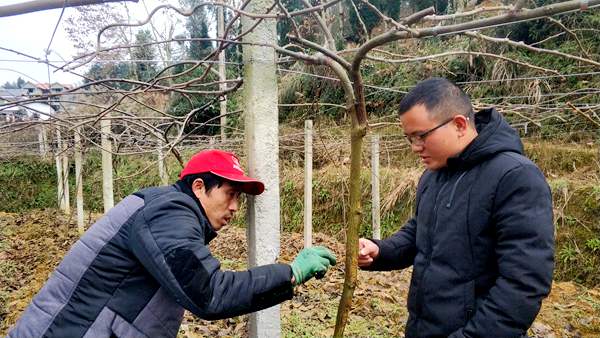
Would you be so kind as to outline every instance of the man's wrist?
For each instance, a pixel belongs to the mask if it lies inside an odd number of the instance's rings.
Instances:
[[[299,276],[299,271],[297,271],[298,267],[294,265],[294,263],[292,263],[291,265],[290,263],[291,277],[291,281],[292,285],[296,286],[299,282],[301,280],[301,276]]]
[[[373,256],[373,261],[374,261],[378,258],[380,254],[381,248],[378,242],[379,241],[372,238],[365,238],[374,244],[377,248],[377,252],[376,255]]]

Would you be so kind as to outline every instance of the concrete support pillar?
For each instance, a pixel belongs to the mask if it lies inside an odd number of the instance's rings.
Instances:
[[[114,206],[113,181],[112,147],[112,143],[110,139],[111,131],[111,120],[107,118],[100,119],[101,127],[102,167],[103,179],[103,193],[104,211],[106,212]]]
[[[277,103],[276,54],[272,48],[247,45],[243,45],[244,79],[243,93],[246,147],[248,159],[248,169],[250,176],[257,177],[265,183],[265,191],[262,195],[248,198],[248,221],[249,265],[254,266],[275,263],[280,251],[280,210],[278,148],[278,110]],[[249,334],[252,338],[263,337],[277,338],[281,336],[280,322],[280,308],[278,305],[250,315]],[[276,44],[276,21],[272,19],[265,19],[252,32],[244,37],[244,42],[271,44]],[[268,0],[256,0],[249,3],[245,10],[254,13],[264,13],[273,4]],[[256,21],[243,16],[242,23],[242,31],[248,30]]]
[[[64,208],[64,212],[69,215],[71,211],[70,208],[70,198],[69,175],[69,169],[68,146],[68,137],[64,137],[62,141],[61,154],[62,152],[62,168],[63,172],[62,176],[63,182],[63,188]]]
[[[48,149],[47,138],[46,128],[45,128],[44,124],[39,124],[38,140],[39,144],[40,155],[43,157],[47,156]]]
[[[372,135],[371,152],[371,166],[372,204],[372,217],[373,235],[372,233],[374,239],[381,239],[381,232],[380,227],[381,223],[380,208],[380,176],[379,154],[380,150],[379,143],[379,135]]]
[[[220,123],[221,141],[226,141],[226,126],[227,120],[226,116],[227,110],[227,97],[225,96],[220,102]],[[227,86],[224,82],[226,79],[225,54],[225,51],[221,51],[218,56],[219,64],[218,70],[219,72],[219,80],[220,82],[219,87],[221,91],[225,90]],[[224,12],[222,6],[217,6],[217,37],[225,39],[224,34]],[[225,2],[225,0],[221,0],[221,2]]]
[[[64,212],[65,211],[64,196],[64,190],[63,171],[62,158],[61,154],[62,144],[62,138],[61,134],[60,127],[57,126],[55,131],[56,133],[56,145],[55,160],[57,176],[57,197],[58,201],[59,209]]]
[[[83,149],[81,139],[81,127],[77,127],[77,128],[74,134],[74,142],[75,152],[74,156],[75,162],[76,188],[76,199],[77,221],[77,226],[79,234],[82,235],[84,232],[84,219],[83,196],[83,183],[82,176],[83,154]]]
[[[304,191],[304,247],[307,248],[312,246],[312,188],[313,166],[313,149],[312,145],[313,139],[313,125],[312,120],[307,120],[305,123],[305,137],[304,141],[305,151],[305,168]]]

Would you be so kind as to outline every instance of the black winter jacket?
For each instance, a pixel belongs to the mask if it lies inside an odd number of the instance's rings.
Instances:
[[[539,311],[542,300],[550,291],[553,269],[554,233],[551,193],[543,175],[533,162],[523,156],[522,145],[518,136],[497,111],[488,108],[476,114],[477,137],[461,154],[448,160],[448,166],[438,171],[426,171],[421,178],[417,190],[416,211],[414,217],[395,234],[384,240],[375,241],[380,248],[380,254],[369,270],[390,270],[414,266],[408,298],[409,316],[405,333],[405,337],[483,337],[516,338],[524,335]]]
[[[200,204],[186,184],[181,181],[172,186],[145,189],[125,198],[92,226],[74,245],[9,333],[7,337],[70,337],[98,338],[107,337],[176,337],[182,320],[184,308],[204,319],[220,319],[260,310],[292,298],[291,267],[285,264],[270,264],[238,272],[222,271],[218,260],[213,257],[206,244],[217,235],[206,218]]]

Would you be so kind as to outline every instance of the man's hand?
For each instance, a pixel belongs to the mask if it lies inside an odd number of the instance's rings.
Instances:
[[[375,258],[377,258],[379,254],[379,247],[375,243],[370,240],[363,238],[359,238],[359,244],[358,267],[367,267],[371,265]]]
[[[291,265],[293,275],[292,282],[296,285],[304,283],[313,277],[322,278],[330,266],[336,264],[336,257],[331,251],[324,247],[320,246],[305,248],[297,255]]]

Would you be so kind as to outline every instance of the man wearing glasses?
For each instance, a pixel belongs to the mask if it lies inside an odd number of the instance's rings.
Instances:
[[[551,193],[543,175],[536,165],[524,156],[522,144],[517,133],[495,109],[486,109],[474,114],[468,96],[450,81],[440,78],[432,78],[419,83],[400,103],[399,113],[404,132],[413,152],[419,155],[426,169],[418,184],[414,216],[396,233],[384,240],[359,239],[359,266],[364,270],[383,271],[413,267],[408,303],[409,316],[404,337],[491,337],[512,338],[524,337],[539,311],[542,300],[550,291],[553,269],[554,235]]]

